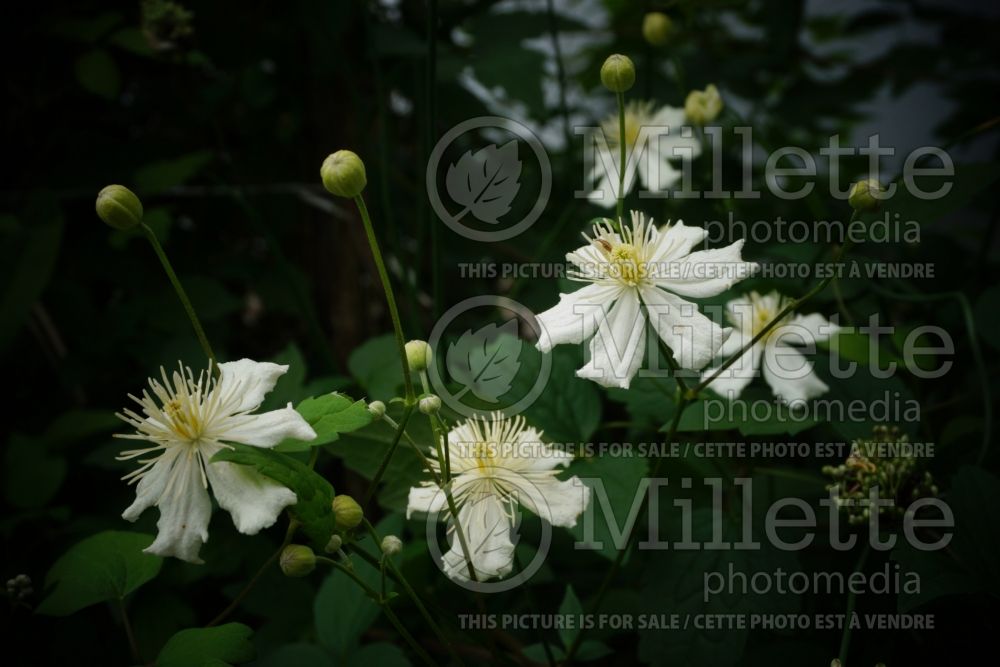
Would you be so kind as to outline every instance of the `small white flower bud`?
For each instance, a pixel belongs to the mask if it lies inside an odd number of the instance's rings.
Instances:
[[[418,408],[420,412],[426,415],[436,414],[441,409],[441,400],[437,395],[430,394],[421,398],[418,403]]]
[[[383,417],[386,411],[386,407],[384,402],[376,400],[369,403],[367,407],[369,412],[375,419],[379,419]]]
[[[854,183],[850,189],[848,197],[848,202],[853,209],[860,212],[877,210],[881,204],[881,199],[875,195],[883,193],[883,188],[877,179],[871,178]]]
[[[386,535],[381,542],[381,551],[386,555],[391,556],[399,553],[402,549],[402,542],[399,537],[392,535]]]
[[[342,538],[338,535],[334,534],[330,538],[327,544],[324,549],[326,553],[332,554],[338,552],[341,548],[343,544]]]
[[[420,340],[412,340],[405,344],[405,352],[409,368],[411,372],[420,372],[425,371],[432,361],[433,356],[431,348],[427,342]]]
[[[714,84],[709,84],[704,91],[692,90],[688,95],[685,101],[685,113],[689,121],[697,125],[704,125],[714,121],[723,108],[723,102],[717,88]]]

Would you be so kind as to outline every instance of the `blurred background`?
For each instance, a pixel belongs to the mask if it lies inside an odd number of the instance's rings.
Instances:
[[[689,90],[716,83],[726,104],[721,126],[752,125],[758,164],[774,146],[798,145],[815,155],[833,133],[857,147],[875,132],[898,153],[883,163],[882,180],[894,179],[907,152],[920,145],[945,146],[957,164],[953,193],[932,205],[910,201],[887,209],[921,223],[920,243],[865,246],[858,259],[934,263],[936,279],[880,284],[906,301],[872,290],[866,280],[842,280],[840,301],[828,290],[813,305],[828,314],[846,308],[854,322],[878,311],[904,334],[921,323],[944,326],[956,340],[955,366],[944,378],[928,383],[911,374],[836,390],[866,400],[887,390],[920,402],[923,419],[903,429],[942,448],[932,465],[941,485],[980,452],[991,395],[998,396],[997,177],[998,7],[990,2],[802,2],[555,0],[296,1],[287,3],[93,2],[20,4],[2,24],[4,147],[10,159],[0,194],[0,355],[9,380],[3,428],[3,578],[29,574],[34,593],[4,612],[5,654],[16,664],[124,664],[129,658],[117,617],[98,605],[67,618],[33,617],[48,568],[69,545],[101,529],[128,529],[118,515],[131,499],[110,433],[122,429],[114,415],[161,365],[204,363],[188,322],[144,237],[104,227],[93,212],[96,193],[109,182],[134,188],[194,302],[220,359],[271,359],[294,364],[268,405],[339,389],[357,398],[389,398],[398,384],[387,312],[356,210],[323,192],[317,172],[324,156],[341,147],[355,150],[368,166],[367,198],[394,281],[408,338],[426,337],[440,313],[469,295],[508,294],[538,312],[555,302],[559,280],[462,279],[459,266],[471,262],[559,262],[601,210],[572,196],[585,176],[577,125],[593,126],[614,110],[614,98],[599,85],[599,65],[613,51],[632,56],[639,75],[630,97],[681,107]],[[436,221],[424,185],[426,158],[439,136],[461,121],[483,114],[513,117],[536,131],[549,152],[554,174],[549,206],[532,229],[507,243],[472,243]],[[933,663],[989,640],[998,620],[997,518],[973,515],[975,561],[924,600],[863,600],[869,609],[930,605],[940,626],[932,632],[855,633],[853,650],[857,665]],[[178,629],[206,623],[282,538],[238,539],[227,516],[216,514],[202,568],[173,563],[131,603],[138,641],[149,657]],[[284,580],[274,573],[247,600],[240,619],[253,626],[260,664],[354,664],[357,647],[392,635],[384,620],[370,619],[342,644],[325,639],[319,618],[342,625],[345,609],[316,594],[317,582]],[[829,664],[840,643],[840,633],[710,633],[706,636],[606,631],[594,635],[610,651],[601,664],[771,664],[777,654],[793,664]],[[552,406],[536,407],[535,420],[567,441],[655,436],[670,414],[636,393],[603,392],[574,378],[566,383],[578,414],[555,416]],[[699,224],[714,220],[846,220],[850,209],[820,188],[806,200],[664,200],[647,205],[653,216]],[[664,613],[679,607],[672,554],[632,560],[611,607],[622,611],[663,599]],[[609,561],[600,554],[575,555],[565,534],[553,562],[531,587],[551,612],[571,578],[581,600],[592,594]],[[339,492],[363,493],[377,434],[349,442],[320,465]],[[768,477],[768,495],[823,494],[818,462],[794,461],[792,476]],[[760,262],[809,261],[825,251],[820,244],[748,244],[744,256]],[[440,599],[454,590],[416,545],[408,564],[426,594]],[[641,36],[644,14],[664,10],[674,22],[668,45],[653,48]],[[525,664],[539,638],[516,632],[492,660]],[[873,425],[817,424],[808,439],[850,439]],[[412,471],[399,464],[395,497],[382,497],[383,515],[394,521]],[[853,558],[817,552],[799,567],[851,571]],[[739,188],[741,154],[731,140],[722,155],[726,185]],[[843,598],[805,596],[794,609],[843,611]],[[743,286],[801,294],[808,283],[761,279]],[[523,596],[490,598],[491,610],[522,609]],[[844,183],[868,174],[859,159],[845,161]],[[726,474],[757,474],[750,462],[726,461]],[[580,350],[567,350],[555,363],[572,370]],[[725,604],[784,608],[755,598]],[[152,531],[156,513],[146,512],[138,528]],[[457,595],[450,610],[469,611],[471,602]],[[991,485],[971,505],[1000,497]],[[707,177],[708,160],[695,161],[696,178]]]

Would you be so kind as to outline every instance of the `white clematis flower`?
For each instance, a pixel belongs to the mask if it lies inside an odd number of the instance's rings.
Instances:
[[[563,481],[557,479],[557,467],[568,465],[574,457],[541,441],[541,432],[527,425],[523,417],[505,418],[502,413],[494,413],[490,419],[470,419],[457,425],[448,435],[448,450],[452,475],[451,488],[458,511],[458,522],[464,534],[477,580],[481,581],[504,576],[511,572],[515,545],[511,537],[517,526],[517,510],[521,504],[554,526],[573,527],[589,502],[591,490],[575,476]],[[433,482],[426,482],[421,486],[410,489],[407,508],[408,519],[414,512],[433,514],[447,513],[447,499],[444,491]],[[469,581],[469,567],[452,519],[449,520],[449,551],[443,555],[443,570],[448,577],[460,581]],[[429,463],[440,474],[441,464],[433,453]]]
[[[708,386],[723,397],[736,398],[757,374],[761,374],[776,396],[789,403],[806,401],[824,394],[830,388],[817,376],[812,363],[793,345],[804,345],[809,352],[814,351],[815,343],[826,340],[840,328],[818,313],[803,316],[790,313]],[[720,356],[727,358],[736,353],[770,322],[789,303],[789,299],[775,291],[765,295],[754,292],[728,302],[726,306],[726,315],[735,330],[720,350]],[[710,376],[714,369],[704,371],[704,377]]]
[[[701,143],[687,127],[682,137],[682,128],[687,124],[685,110],[666,106],[656,110],[652,102],[633,101],[625,106],[626,170],[624,192],[630,193],[635,183],[636,173],[645,191],[658,192],[667,190],[680,179],[682,172],[671,164],[670,160],[692,159],[701,153]],[[596,157],[589,176],[589,183],[596,183],[595,188],[587,197],[595,203],[610,208],[616,205],[619,184],[620,138],[619,117],[617,111],[600,123],[606,142],[596,141]]]
[[[657,228],[640,213],[632,211],[632,225],[619,234],[606,223],[596,223],[588,244],[565,256],[576,267],[568,273],[571,279],[591,283],[578,291],[561,295],[558,305],[536,316],[542,329],[536,346],[541,352],[549,352],[555,344],[580,343],[591,338],[589,361],[576,374],[608,387],[627,388],[641,365],[646,346],[646,326],[647,316],[659,338],[669,346],[678,365],[685,369],[701,369],[713,359],[731,331],[721,328],[683,297],[702,298],[717,295],[753,273],[759,265],[741,259],[742,239],[724,248],[691,252],[708,234],[703,228],[685,226],[682,222]]]
[[[141,467],[122,478],[137,484],[137,497],[121,516],[134,522],[146,508],[156,505],[160,512],[157,539],[143,551],[165,557],[172,556],[194,563],[202,563],[198,556],[201,545],[207,540],[211,507],[209,484],[220,506],[230,513],[238,531],[251,535],[273,524],[283,509],[297,501],[295,493],[246,466],[225,462],[209,462],[228,441],[269,448],[289,437],[307,441],[317,437],[313,429],[289,404],[286,408],[252,415],[289,366],[246,359],[220,364],[218,381],[209,370],[195,377],[190,369],[182,366],[169,377],[161,367],[162,382],[152,378],[141,398],[129,395],[141,408],[142,415],[128,408],[118,416],[136,429],[136,433],[117,435],[122,438],[146,441],[150,446],[123,452],[118,460],[140,459]]]

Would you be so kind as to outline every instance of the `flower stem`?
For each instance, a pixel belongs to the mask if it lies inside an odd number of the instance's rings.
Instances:
[[[213,351],[195,311],[189,299],[155,233],[146,223],[142,221],[140,225],[150,243],[175,291],[195,331],[196,335],[203,350],[218,373],[218,365]]]
[[[393,325],[403,372],[405,391],[405,397],[407,404],[413,403],[415,399],[412,380],[405,352],[405,342],[400,319],[394,295],[387,271],[363,196],[359,194],[354,199],[362,219],[373,258],[382,284]]]
[[[379,605],[385,615],[415,653],[427,664],[436,667],[436,663],[416,641],[410,632],[406,629],[392,610],[387,600],[359,577],[352,568],[332,559],[317,555],[316,560],[330,565],[343,572],[355,582],[375,603]]]
[[[463,663],[452,643],[442,628],[434,619],[416,592],[405,577],[402,572],[388,556],[383,556],[380,561],[383,571],[383,586],[384,584],[384,574],[387,569],[393,579],[401,585],[427,623],[459,665]],[[381,540],[374,527],[366,518],[364,523],[377,547]]]
[[[370,503],[386,470],[399,443],[407,424],[414,409],[414,404],[408,401],[405,407],[400,421],[396,428],[395,434],[391,444],[379,465],[373,478],[365,499],[366,506]],[[404,354],[404,367],[406,366]]]
[[[123,626],[129,646],[132,660],[138,664],[143,664],[143,662],[134,633],[123,598],[118,597],[118,605],[122,620]]]
[[[430,418],[438,459],[442,467],[440,488],[444,493],[463,555],[465,557],[470,578],[473,582],[478,580],[471,556],[471,552],[459,519],[457,506],[451,488],[450,463],[450,457],[446,431],[440,428],[438,418],[431,414]]]
[[[619,176],[619,184],[617,202],[617,219],[620,227],[623,224],[624,190],[626,163],[626,132],[624,92],[617,92],[617,97],[619,117],[619,139],[620,153]]]

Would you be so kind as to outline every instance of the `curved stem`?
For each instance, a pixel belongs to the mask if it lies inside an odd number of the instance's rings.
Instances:
[[[626,134],[625,111],[624,92],[618,92],[617,97],[619,117],[619,139],[620,153],[619,176],[619,184],[617,202],[617,217],[619,228],[623,224],[624,190],[626,163]]]
[[[139,651],[139,649],[123,598],[118,597],[118,605],[122,620],[123,626],[129,646],[132,659],[138,664],[143,664],[144,662]]]
[[[386,268],[363,196],[359,194],[354,199],[362,219],[371,251],[384,292],[394,330],[403,373],[406,400],[408,404],[413,402],[415,398],[412,380],[405,352],[405,341],[395,298]]]
[[[216,358],[205,333],[194,309],[167,256],[153,230],[143,221],[140,225],[167,275],[194,329],[200,344],[216,373],[218,373],[218,366]]]
[[[389,447],[373,477],[371,484],[367,492],[364,505],[368,505],[372,499],[384,474],[386,471],[397,448],[406,426],[414,409],[414,403],[408,401],[404,408],[404,412],[398,425],[393,439]],[[404,367],[407,366],[404,353]]]

